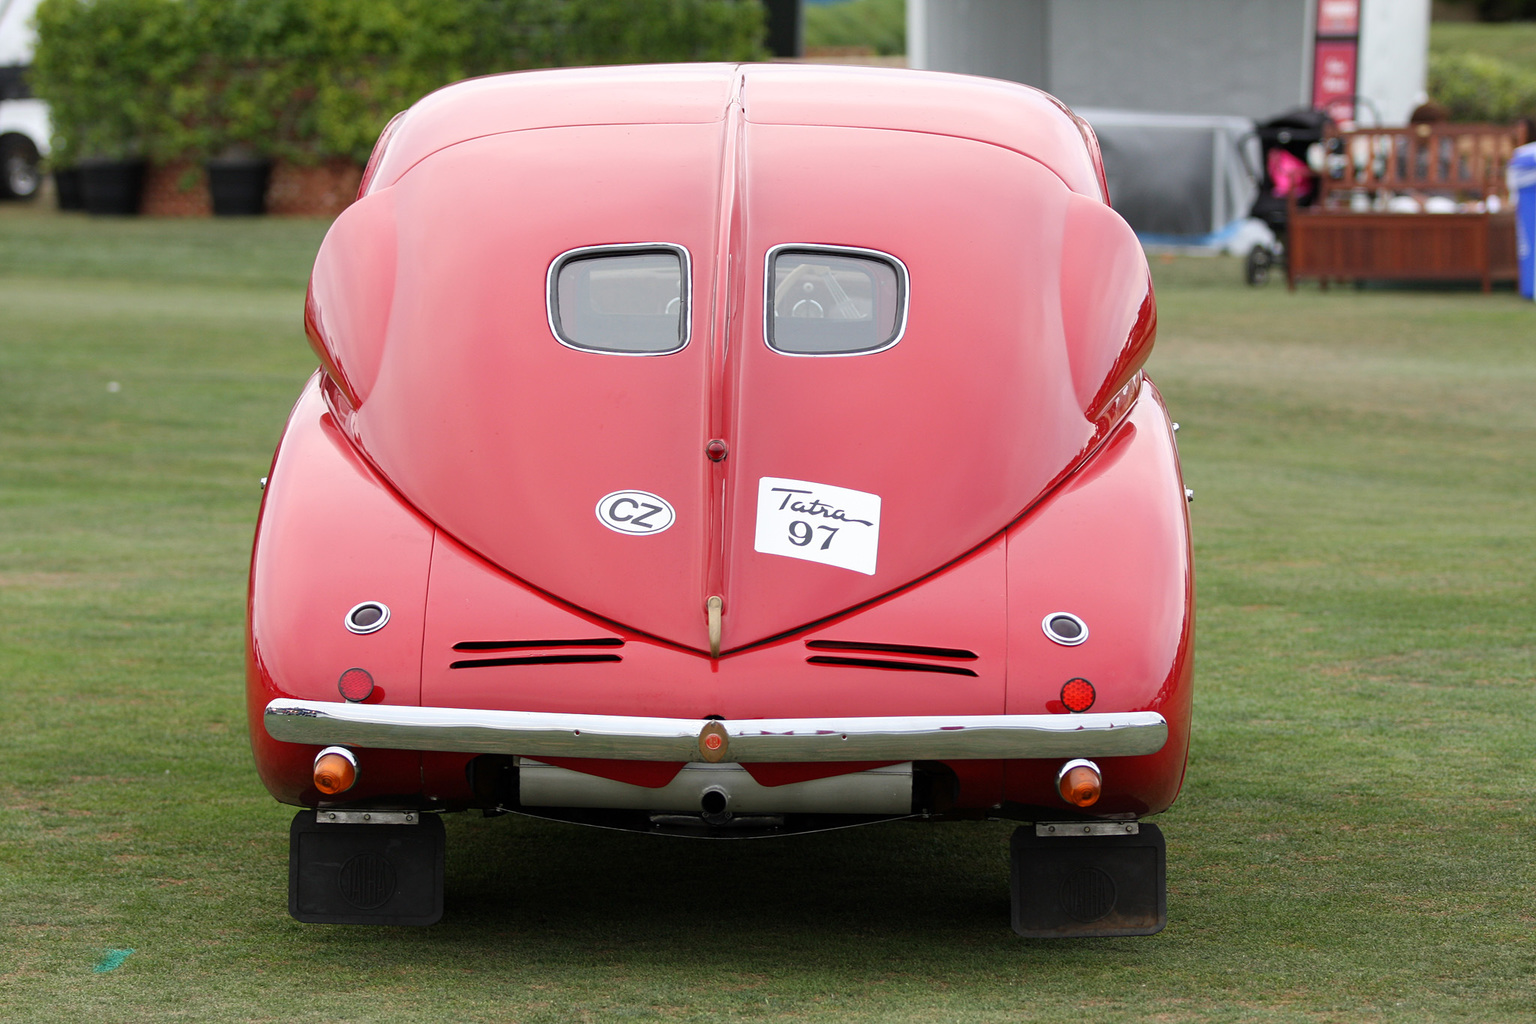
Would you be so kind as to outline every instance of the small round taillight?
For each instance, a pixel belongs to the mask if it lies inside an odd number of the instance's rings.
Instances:
[[[357,761],[355,755],[345,747],[331,746],[321,750],[315,759],[313,769],[313,780],[315,788],[323,794],[334,795],[347,791],[354,785],[357,778]]]
[[[383,628],[389,620],[390,612],[387,606],[377,601],[365,601],[350,609],[344,618],[344,625],[349,632],[362,635],[373,633]]]
[[[1067,681],[1063,686],[1061,692],[1061,701],[1070,712],[1077,713],[1085,712],[1094,704],[1096,697],[1096,692],[1091,682],[1083,678],[1074,678]]]
[[[1054,642],[1066,646],[1074,646],[1082,644],[1088,637],[1088,628],[1083,620],[1076,615],[1068,612],[1054,612],[1047,615],[1042,621],[1042,629],[1046,636]]]
[[[1092,761],[1085,759],[1075,759],[1065,763],[1058,772],[1057,779],[1058,792],[1067,803],[1077,807],[1089,807],[1099,799],[1102,786],[1102,777],[1097,765]]]
[[[356,703],[362,702],[372,695],[375,685],[370,673],[361,668],[350,668],[341,674],[338,681],[338,689],[341,695],[346,701]]]

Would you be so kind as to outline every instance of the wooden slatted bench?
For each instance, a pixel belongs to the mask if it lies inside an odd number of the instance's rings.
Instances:
[[[1288,285],[1293,289],[1298,278],[1317,277],[1325,287],[1329,280],[1478,280],[1486,293],[1494,282],[1517,279],[1515,230],[1505,182],[1505,167],[1515,148],[1526,141],[1523,126],[1424,124],[1400,128],[1325,132],[1323,144],[1327,159],[1315,205],[1300,209],[1292,199],[1289,214],[1287,253]],[[1396,195],[1456,203],[1456,212],[1389,212],[1385,206]]]

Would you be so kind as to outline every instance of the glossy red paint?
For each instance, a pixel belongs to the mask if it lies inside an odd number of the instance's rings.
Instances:
[[[369,703],[420,705],[421,644],[429,567],[435,530],[392,492],[340,433],[321,396],[319,375],[312,379],[294,409],[268,478],[253,553],[248,602],[247,693],[250,731],[258,769],[270,792],[285,802],[314,806],[319,796],[312,788],[312,765],[319,748],[278,742],[267,734],[260,715],[269,700],[286,696],[335,701],[340,674],[355,666],[367,669],[376,681]],[[420,793],[420,756],[414,752],[360,752],[360,781],[347,795],[350,800]],[[391,610],[389,625],[376,633],[357,635],[342,624],[347,611],[365,600],[378,600]]]
[[[681,66],[526,73],[467,82],[432,95],[392,123],[370,165],[362,198],[335,222],[317,258],[304,318],[323,370],[299,400],[274,463],[252,559],[248,671],[253,746],[264,783],[280,800],[313,807],[312,747],[276,742],[262,728],[262,709],[278,696],[335,701],[338,674],[356,665],[373,673],[376,702],[456,708],[723,719],[1068,713],[1058,698],[1068,678],[1090,679],[1097,711],[1157,710],[1169,720],[1169,742],[1155,755],[1099,759],[1105,788],[1093,814],[1148,814],[1167,808],[1179,791],[1188,743],[1193,593],[1188,527],[1176,452],[1161,398],[1140,373],[1157,331],[1150,275],[1135,235],[1107,205],[1093,133],[1045,94],[1003,82],[924,73],[783,66]],[[689,344],[670,355],[634,357],[573,350],[552,337],[545,300],[551,262],[579,246],[654,242],[683,247],[691,258]],[[784,244],[856,247],[896,258],[910,274],[910,306],[902,340],[877,354],[816,358],[775,353],[764,342],[769,251]],[[878,559],[872,574],[756,550],[758,486],[764,477],[812,481],[880,496]],[[466,754],[363,750],[349,803],[454,808],[483,804],[465,777]],[[1059,761],[953,761],[956,813],[1065,807],[1054,784]],[[677,516],[667,531],[637,538],[603,526],[598,499],[624,489],[661,495]],[[558,759],[573,770],[654,788],[682,765]],[[763,785],[779,785],[870,768],[870,764],[746,765]],[[360,636],[342,627],[346,610],[368,599],[391,608],[387,628]],[[1080,615],[1091,634],[1077,647],[1051,642],[1040,622],[1057,610]],[[722,598],[720,657],[710,657],[706,603]],[[894,644],[966,655],[869,654],[869,646]]]
[[[1095,813],[1153,814],[1171,805],[1181,785],[1188,747],[1192,689],[1194,583],[1186,504],[1172,432],[1159,395],[1150,384],[1141,384],[1142,394],[1129,416],[1091,461],[1007,533],[1010,673],[1007,700],[1008,713],[1059,712],[1061,686],[1074,676],[1089,679],[1097,692],[1094,709],[1157,710],[1169,721],[1169,739],[1160,752],[1140,757],[1098,758],[1106,783]],[[1011,762],[1006,792],[1010,801],[1033,806],[1054,781],[1055,766],[1039,762]],[[1063,646],[1048,639],[1041,624],[1049,614],[1064,611],[1078,615],[1088,627],[1089,638],[1078,646]]]
[[[732,105],[750,103],[750,120],[757,123],[888,129],[981,140],[1013,150],[1045,165],[1075,191],[1100,199],[1106,197],[1096,141],[1085,147],[1084,124],[1049,94],[996,80],[959,75],[852,67],[776,65],[663,65],[648,67],[587,68],[489,77],[461,83],[425,97],[402,117],[365,188],[371,192],[388,188],[426,157],[469,139],[499,134],[581,125],[723,124],[730,118]]]
[[[895,117],[879,88],[853,92],[809,123],[788,123],[788,112],[827,84],[822,73],[751,69],[735,87],[741,99],[713,123],[649,124],[640,145],[633,125],[583,125],[484,134],[428,153],[392,180],[386,153],[373,191],[340,218],[318,256],[306,320],[323,363],[356,412],[346,422],[356,443],[415,507],[469,547],[518,577],[600,615],[695,649],[708,648],[702,608],[710,594],[724,598],[723,649],[740,648],[875,597],[954,559],[1002,528],[1082,458],[1095,441],[1098,414],[1146,358],[1155,324],[1144,260],[1130,229],[1098,200],[1082,197],[1043,163],[998,143],[927,130],[842,127],[860,101],[870,107],[865,125]],[[694,258],[692,344],[667,358],[619,359],[547,343],[544,274],[555,255],[586,244],[656,240],[684,246]],[[901,258],[915,282],[904,343],[863,359],[787,359],[760,344],[766,252],[783,243],[855,244]],[[813,480],[881,495],[887,509],[877,573],[867,577],[809,561],[753,557],[756,481],[766,476]],[[678,510],[675,528],[643,542],[604,529],[586,512],[602,495],[633,487],[661,495]],[[1075,122],[1028,90],[1006,90],[1035,104],[1017,111],[1085,151]],[[938,100],[982,102],[988,87],[944,81]],[[698,455],[711,438],[723,439],[734,454],[715,468]],[[415,113],[399,123],[391,146],[408,145]],[[465,102],[491,103],[490,86],[477,82]],[[504,80],[509,104],[526,83],[516,75]],[[912,113],[924,126],[936,99]]]

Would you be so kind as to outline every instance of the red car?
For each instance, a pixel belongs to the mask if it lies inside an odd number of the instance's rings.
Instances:
[[[1047,94],[1001,81],[919,72],[803,66],[678,66],[537,71],[468,81],[429,95],[384,130],[355,203],[334,223],[314,263],[305,326],[322,365],[299,399],[274,460],[255,541],[249,597],[248,700],[255,763],[272,795],[301,809],[291,829],[290,912],[301,921],[429,924],[443,913],[443,813],[476,808],[689,836],[753,836],[896,819],[1013,818],[1013,926],[1023,935],[1147,934],[1165,922],[1164,840],[1144,818],[1167,809],[1182,786],[1191,710],[1193,584],[1186,496],[1165,404],[1141,370],[1156,335],[1153,290],[1138,239],[1111,207],[1092,130]]]

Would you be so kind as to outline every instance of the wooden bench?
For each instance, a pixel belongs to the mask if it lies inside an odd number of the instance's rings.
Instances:
[[[1505,181],[1505,167],[1515,148],[1525,141],[1524,127],[1456,124],[1423,124],[1400,128],[1326,132],[1323,141],[1326,162],[1315,205],[1303,208],[1290,201],[1287,246],[1287,285],[1293,289],[1298,278],[1316,277],[1326,286],[1329,280],[1478,280],[1486,293],[1495,281],[1517,279],[1515,228]],[[1394,197],[1454,204],[1456,212],[1391,212],[1386,207]]]

